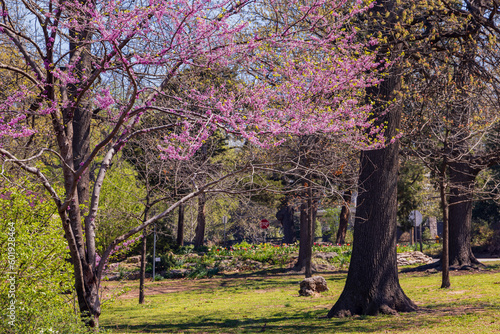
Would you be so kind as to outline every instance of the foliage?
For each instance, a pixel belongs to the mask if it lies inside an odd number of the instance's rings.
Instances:
[[[496,229],[486,241],[486,243],[488,246],[488,250],[491,254],[495,254],[500,255],[500,231]]]
[[[174,257],[173,253],[166,253],[164,254],[158,254],[155,256],[160,258],[160,262],[156,262],[155,268],[155,272],[166,271],[173,267],[177,265],[178,263]],[[152,255],[148,254],[146,258],[148,265],[146,269],[147,272],[152,273],[152,265],[154,260]]]
[[[407,231],[412,227],[412,223],[409,218],[411,211],[418,209],[423,201],[421,194],[423,187],[424,174],[425,172],[423,165],[407,160],[400,168],[397,187],[398,211],[397,210],[398,223],[401,227],[403,231]]]
[[[336,236],[339,226],[341,209],[340,207],[336,207],[334,208],[330,208],[326,209],[326,213],[325,217],[329,228],[329,230],[324,233],[323,234],[326,240],[324,241],[332,241]]]
[[[290,261],[293,255],[297,255],[299,250],[299,243],[288,245],[289,244],[275,245],[266,243],[254,244],[249,244],[246,242],[241,242],[243,243],[236,244],[229,248],[219,247],[212,247],[207,254],[208,255],[217,257],[230,256],[245,260],[251,260],[272,265],[278,265],[282,266]],[[313,253],[318,252],[334,252],[338,254],[332,261],[332,264],[339,264],[342,260],[344,264],[349,262],[351,251],[350,245],[348,244],[342,246],[338,245],[321,243],[314,243],[313,248]]]
[[[18,183],[23,184],[25,188],[3,187],[0,191],[0,252],[0,266],[2,278],[0,285],[0,307],[3,313],[0,325],[0,333],[84,333],[83,324],[74,309],[74,288],[72,282],[73,268],[67,260],[69,256],[66,243],[60,237],[62,230],[59,220],[55,217],[56,211],[55,205],[26,180],[18,180]],[[8,318],[10,303],[15,300],[15,326],[10,326]],[[15,288],[11,289],[10,281],[6,278],[11,279]],[[8,250],[12,245],[15,251]],[[12,259],[13,267],[9,267]]]
[[[127,230],[138,225],[143,206],[141,200],[144,196],[142,188],[137,185],[137,174],[126,161],[117,161],[108,172],[108,176],[102,187],[101,194],[101,209],[98,213],[96,219],[96,246],[98,253],[102,255],[110,242]]]

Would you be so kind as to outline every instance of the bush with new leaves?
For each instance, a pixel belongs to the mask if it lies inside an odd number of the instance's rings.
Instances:
[[[24,188],[4,187],[0,190],[0,257],[1,278],[0,285],[0,308],[2,312],[2,320],[0,324],[0,333],[81,333],[85,332],[80,316],[75,310],[76,302],[74,297],[72,276],[73,272],[72,266],[67,260],[69,256],[66,243],[61,237],[63,233],[54,203],[36,191],[28,182],[24,181]]]

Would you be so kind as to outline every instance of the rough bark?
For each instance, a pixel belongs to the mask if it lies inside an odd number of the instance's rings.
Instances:
[[[397,187],[399,140],[389,141],[399,132],[402,112],[401,106],[396,101],[387,110],[384,101],[393,101],[401,83],[399,68],[395,64],[390,70],[389,74],[379,86],[368,89],[367,92],[375,102],[374,113],[380,118],[376,121],[386,125],[385,135],[387,139],[386,146],[382,149],[365,151],[361,153],[360,166],[358,206],[356,212],[353,247],[349,269],[344,289],[336,303],[328,313],[328,317],[340,317],[356,315],[394,314],[416,310],[417,306],[405,295],[399,283],[398,274],[396,249],[397,215]],[[396,1],[377,1],[372,11],[382,17],[386,17],[384,28],[388,29],[397,20],[392,13]]]
[[[396,193],[398,144],[394,143],[381,150],[363,152],[361,156],[361,166],[360,183],[364,190],[360,192],[354,228],[354,239],[351,260],[345,287],[340,297],[328,314],[328,317],[338,317],[351,316],[357,314],[376,315],[380,313],[385,314],[396,314],[400,312],[414,311],[417,307],[404,293],[399,283],[397,268],[396,245],[397,212]]]
[[[450,182],[449,215],[449,265],[455,267],[472,266],[479,263],[472,252],[471,245],[472,213],[473,193],[477,171],[472,169],[467,163],[452,163],[449,168]]]
[[[201,193],[198,197],[198,209],[197,224],[195,232],[195,236],[194,245],[197,248],[203,246],[204,242],[205,230],[206,224],[205,209],[206,197],[205,193]]]
[[[281,223],[283,229],[284,237],[283,241],[287,244],[291,244],[295,242],[294,225],[293,218],[294,212],[293,207],[289,205],[285,205],[276,213],[276,217]]]
[[[439,183],[440,189],[441,204],[442,208],[443,224],[443,244],[441,260],[442,268],[442,283],[441,288],[449,288],[451,284],[449,277],[449,221],[448,212],[449,208],[447,196],[446,191],[446,184],[445,184],[447,168],[447,161],[446,156],[442,163],[441,174]]]
[[[352,195],[352,190],[346,190],[343,195],[343,203],[339,219],[339,225],[336,238],[336,244],[344,244],[346,236],[347,229],[350,218],[350,206]]]
[[[184,244],[184,204],[180,204],[178,208],[178,215],[177,234],[177,245],[179,246],[183,246]]]

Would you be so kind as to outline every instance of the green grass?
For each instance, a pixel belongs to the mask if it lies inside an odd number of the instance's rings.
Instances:
[[[114,333],[253,333],[257,332],[278,333],[494,333],[500,331],[500,263],[494,264],[488,263],[488,270],[477,273],[451,273],[452,289],[439,289],[441,274],[400,274],[400,282],[405,292],[421,308],[418,312],[402,314],[398,316],[356,317],[341,319],[328,319],[324,317],[341,293],[346,277],[346,273],[335,273],[321,274],[327,279],[330,290],[316,297],[298,297],[299,282],[303,279],[301,275],[270,275],[263,277],[263,273],[198,280],[168,280],[147,284],[146,305],[137,305],[137,282],[107,282],[106,286],[112,289],[132,288],[129,292],[103,306],[100,322],[102,326]]]

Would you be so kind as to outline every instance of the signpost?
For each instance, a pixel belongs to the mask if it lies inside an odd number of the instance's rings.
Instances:
[[[262,219],[260,222],[260,226],[264,231],[264,243],[266,243],[266,233],[269,226],[269,221],[266,219]]]
[[[414,210],[410,212],[410,214],[409,218],[412,222],[414,227],[415,226],[416,227],[421,225],[422,221],[423,218],[421,213],[417,210]]]
[[[269,221],[266,219],[262,219],[260,222],[260,227],[263,229],[267,229],[269,226]]]
[[[422,252],[423,247],[422,242],[422,220],[423,218],[421,213],[417,210],[414,210],[410,212],[410,216],[409,217],[410,221],[412,221],[412,224],[415,228],[420,227],[419,232],[420,230],[420,251]]]
[[[156,231],[156,224],[154,224],[154,235],[153,239],[154,243],[153,256],[154,261],[153,262],[153,276],[152,280],[153,282],[155,281],[155,277],[156,273],[155,274],[156,260],[156,236],[157,238]]]

